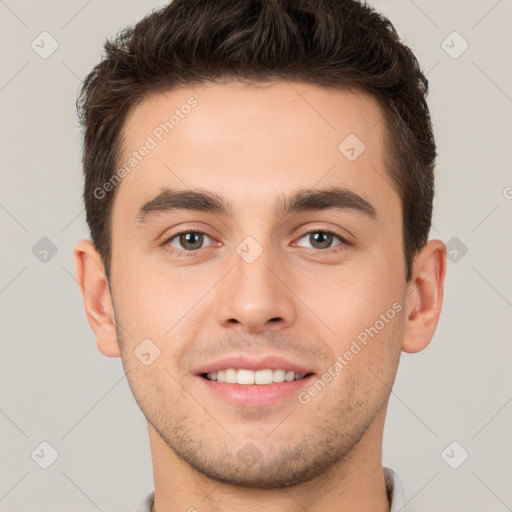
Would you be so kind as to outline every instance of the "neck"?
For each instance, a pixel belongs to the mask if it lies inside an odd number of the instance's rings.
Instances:
[[[276,489],[258,489],[238,487],[209,479],[194,469],[178,457],[166,444],[148,422],[155,483],[155,495],[154,512],[188,511],[193,512],[233,512],[241,510],[255,512],[272,510],[276,512],[318,512],[328,510],[334,510],[356,512],[389,512],[390,506],[387,496],[382,466],[382,434],[385,414],[380,414],[374,421],[357,444],[345,458],[334,465],[327,471],[307,481],[292,487]]]

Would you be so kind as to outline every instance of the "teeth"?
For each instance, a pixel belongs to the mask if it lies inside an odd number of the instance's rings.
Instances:
[[[235,370],[232,371],[236,371],[236,381],[238,384],[242,384],[251,385],[255,383],[255,372],[249,370],[241,369],[237,371]]]
[[[237,371],[234,369],[230,368],[225,370],[224,378],[226,383],[236,383],[237,381]]]
[[[293,371],[286,371],[283,369],[266,369],[255,371],[244,369],[236,369],[230,368],[225,370],[220,370],[216,372],[207,373],[207,379],[224,383],[236,383],[244,385],[267,385],[265,384],[288,382],[304,378],[305,373],[296,373]]]
[[[273,370],[269,369],[264,369],[266,370],[261,370],[254,372],[254,383],[256,384],[263,385],[273,383]]]

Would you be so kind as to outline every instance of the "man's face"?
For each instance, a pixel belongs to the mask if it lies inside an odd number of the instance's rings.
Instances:
[[[113,206],[112,231],[111,289],[123,362],[133,394],[153,429],[175,454],[200,472],[220,481],[262,488],[290,486],[317,476],[348,455],[365,433],[382,429],[387,401],[398,363],[404,327],[406,289],[400,200],[385,170],[382,113],[375,100],[363,94],[329,90],[302,84],[247,85],[232,83],[176,90],[151,97],[137,106],[126,122],[121,165],[145,143],[152,148],[122,180]],[[297,381],[256,385],[232,384],[206,380],[200,373],[224,359],[241,355],[248,359],[221,364],[217,368],[250,369],[250,362],[261,362],[260,370],[302,368],[309,376]],[[174,195],[163,190],[213,193],[226,209],[167,209]],[[316,197],[316,201],[295,201],[295,209],[287,199],[300,191],[318,192],[332,188],[339,192]],[[156,129],[178,110],[170,133]],[[183,107],[191,96],[198,102],[191,108]],[[260,361],[268,356],[284,359],[280,362]],[[151,201],[164,191],[158,202]]]

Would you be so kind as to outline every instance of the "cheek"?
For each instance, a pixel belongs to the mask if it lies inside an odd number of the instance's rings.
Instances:
[[[218,275],[211,271],[201,274],[195,273],[195,278],[189,267],[185,270],[173,269],[159,269],[154,266],[132,265],[125,261],[116,269],[117,285],[114,290],[116,302],[116,310],[124,326],[138,339],[150,338],[160,346],[161,350],[168,349],[169,342],[180,333],[180,340],[184,327],[189,323],[190,319],[204,314],[205,298],[218,280]]]
[[[340,352],[366,328],[375,324],[397,301],[400,305],[403,300],[404,281],[401,267],[397,265],[391,268],[383,262],[368,258],[355,265],[326,268],[316,274],[314,279],[309,276],[297,284],[298,294],[303,304],[297,304],[300,309],[305,308],[304,315],[309,325],[316,323],[315,331],[325,333],[327,339],[335,340],[331,346]],[[400,307],[396,306],[387,317],[393,316]]]
[[[172,326],[172,317],[171,312],[175,310],[170,302],[171,297],[164,282],[152,279],[149,273],[139,268],[136,272],[125,261],[116,265],[112,274],[113,295],[118,326],[118,334],[123,340],[122,346],[125,356],[131,359],[135,349],[147,338],[161,350],[163,336]]]

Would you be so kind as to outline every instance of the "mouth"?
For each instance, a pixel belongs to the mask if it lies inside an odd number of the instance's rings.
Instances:
[[[241,368],[227,368],[229,369],[203,373],[197,376],[201,385],[212,400],[240,408],[260,408],[280,404],[282,408],[285,400],[296,400],[295,396],[313,383],[315,373],[303,373],[280,369],[270,369],[252,370]]]
[[[298,393],[313,382],[315,373],[310,366],[276,354],[270,354],[257,358],[246,353],[236,353],[206,364],[196,369],[195,374],[201,389],[213,400],[222,403],[244,408],[261,407],[269,406],[281,403],[285,400],[292,400],[293,395]]]
[[[288,370],[281,368],[276,369],[268,368],[254,370],[243,368],[228,368],[219,371],[201,373],[200,376],[209,381],[232,384],[237,384],[245,386],[252,385],[262,386],[302,380],[312,375],[313,372],[302,373],[292,370]]]

